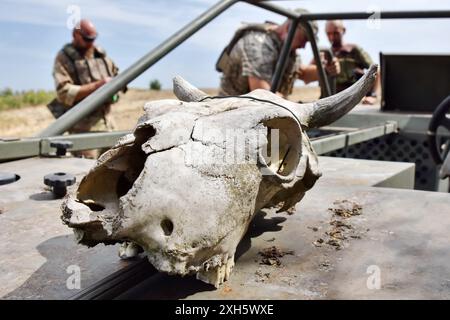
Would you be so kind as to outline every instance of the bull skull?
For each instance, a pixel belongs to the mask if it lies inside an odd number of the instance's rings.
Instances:
[[[336,95],[306,104],[293,103],[265,90],[256,90],[241,97],[211,98],[179,77],[174,78],[174,91],[179,100],[152,101],[144,106],[145,113],[139,120],[133,132],[120,139],[117,144],[99,158],[94,168],[83,178],[75,195],[67,196],[62,205],[62,221],[73,229],[79,243],[91,246],[101,243],[131,242],[143,248],[154,267],[163,272],[184,275],[196,273],[198,278],[217,287],[228,278],[234,265],[234,256],[237,245],[244,235],[255,213],[264,208],[282,205],[281,211],[293,207],[315,183],[320,176],[317,157],[304,130],[330,124],[351,110],[374,84],[377,66],[372,66],[361,80],[346,90]]]

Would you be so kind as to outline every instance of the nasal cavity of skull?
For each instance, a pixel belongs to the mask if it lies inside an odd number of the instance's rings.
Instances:
[[[129,190],[133,187],[134,183],[139,176],[145,164],[146,155],[140,148],[134,147],[133,148],[125,159],[127,159],[126,170],[121,172],[117,175],[116,188],[116,194],[118,198],[119,198],[127,194]]]
[[[136,179],[129,175],[129,171],[126,171],[121,174],[120,175],[117,181],[116,189],[116,193],[119,198],[123,196],[128,193],[128,192],[132,187],[135,180]]]
[[[281,118],[279,119],[273,119],[269,120],[264,123],[267,129],[267,143],[264,157],[270,170],[275,173],[282,176],[288,176],[295,170],[298,164],[301,145],[301,131],[293,120],[285,118]]]
[[[165,236],[169,236],[172,234],[174,227],[173,223],[170,219],[166,218],[161,221],[161,227],[163,231]]]
[[[119,199],[128,193],[143,170],[147,156],[141,149],[142,144],[149,139],[156,131],[152,128],[142,128],[137,130],[135,142],[131,145],[123,146],[119,153],[107,161],[106,164],[95,168],[81,183],[78,190],[78,199],[89,207],[93,211],[103,211],[105,207],[112,208],[117,208],[119,204]]]

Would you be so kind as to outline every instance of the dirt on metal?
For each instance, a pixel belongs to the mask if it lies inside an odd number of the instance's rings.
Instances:
[[[262,257],[261,264],[272,266],[281,266],[281,262],[280,258],[281,258],[286,255],[292,255],[295,253],[291,250],[287,251],[284,251],[279,248],[275,246],[271,246],[273,247],[266,248],[260,251],[259,253]]]
[[[334,207],[328,209],[328,210],[333,212],[333,214],[340,217],[347,218],[358,215],[362,215],[362,206],[358,204],[355,202],[348,200],[337,200],[333,202]]]
[[[312,243],[316,247],[321,247],[325,245],[331,246],[338,250],[344,249],[349,239],[361,239],[361,232],[357,230],[349,221],[350,218],[361,215],[363,213],[361,205],[353,201],[347,200],[337,200],[333,202],[333,207],[327,208],[332,214],[329,223],[330,226],[324,235],[323,235]],[[318,227],[307,227],[316,232],[318,231]]]

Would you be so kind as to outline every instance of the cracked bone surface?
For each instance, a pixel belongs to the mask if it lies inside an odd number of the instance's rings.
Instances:
[[[127,242],[121,249],[121,255],[131,256],[137,253],[136,245],[142,247],[152,265],[160,271],[181,275],[196,274],[197,278],[217,287],[229,278],[233,268],[235,251],[255,213],[264,208],[281,206],[280,211],[293,207],[314,184],[320,176],[317,158],[304,129],[328,125],[352,109],[373,85],[377,68],[373,66],[354,86],[336,95],[308,104],[293,103],[264,90],[257,90],[240,97],[214,98],[208,96],[179,77],[174,78],[174,92],[180,100],[164,100],[148,102],[144,107],[145,111],[131,134],[122,137],[113,148],[103,154],[81,182],[76,193],[66,197],[62,205],[62,221],[73,229],[79,243],[91,246],[101,243],[109,244]]]

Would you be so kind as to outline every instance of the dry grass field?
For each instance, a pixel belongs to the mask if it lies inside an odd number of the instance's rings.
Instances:
[[[51,114],[45,105],[40,105],[36,106],[0,111],[0,138],[21,137],[30,137],[38,133],[49,125],[54,120]],[[142,114],[144,104],[149,101],[155,100],[175,98],[171,90],[154,91],[138,89],[130,89],[127,93],[122,95],[119,102],[113,106],[113,114],[119,130],[128,130],[133,128],[137,120]],[[318,87],[303,87],[299,88],[295,88],[293,93],[288,100],[297,101],[312,101],[317,99],[320,95],[320,91]],[[217,95],[217,89],[202,89],[210,95]]]

